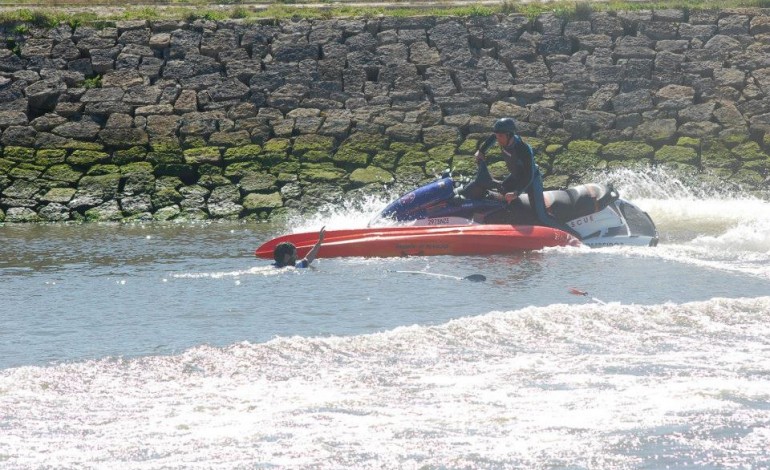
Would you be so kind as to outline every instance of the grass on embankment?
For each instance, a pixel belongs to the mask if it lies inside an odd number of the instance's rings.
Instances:
[[[471,4],[463,6],[421,4],[420,0],[407,3],[396,0],[393,7],[372,7],[348,5],[328,0],[287,0],[269,3],[231,0],[215,4],[211,2],[191,0],[171,0],[132,6],[126,6],[125,2],[117,0],[102,1],[97,4],[87,3],[82,0],[58,0],[53,4],[40,5],[38,0],[17,0],[13,2],[0,0],[0,23],[21,23],[50,28],[63,22],[75,26],[86,23],[127,20],[152,20],[175,19],[192,21],[197,19],[218,20],[237,19],[250,20],[298,18],[319,19],[350,17],[376,17],[380,16],[403,17],[420,15],[443,16],[487,16],[497,14],[519,13],[534,18],[544,12],[552,12],[567,19],[587,19],[592,11],[625,11],[657,9],[713,10],[735,8],[770,8],[770,0],[684,0],[662,1],[591,1],[571,2],[567,1],[519,3],[507,0],[495,5]],[[308,3],[325,3],[323,7],[309,7]]]

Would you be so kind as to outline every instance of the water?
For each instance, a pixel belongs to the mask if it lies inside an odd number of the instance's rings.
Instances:
[[[686,184],[671,175],[647,172],[609,174],[623,195],[650,213],[662,234],[658,248],[559,248],[512,256],[318,260],[310,270],[277,270],[252,255],[257,244],[286,231],[361,226],[384,200],[366,200],[283,225],[244,223],[190,223],[135,225],[4,225],[0,230],[0,465],[9,469],[64,468],[178,469],[199,468],[323,468],[760,469],[770,464],[770,203]],[[479,283],[394,272],[412,270],[461,276],[483,273],[489,280]],[[569,294],[571,286],[589,292],[586,298]]]

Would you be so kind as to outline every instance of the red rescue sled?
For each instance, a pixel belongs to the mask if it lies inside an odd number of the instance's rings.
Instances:
[[[347,257],[386,257],[451,255],[462,256],[504,254],[555,246],[580,245],[579,241],[568,233],[549,227],[525,225],[489,225],[409,226],[335,230],[327,230],[318,254],[318,258]],[[296,246],[299,259],[304,257],[318,240],[318,232],[305,232],[281,236],[267,242],[260,246],[255,253],[258,258],[272,259],[275,246],[282,242],[291,242]]]

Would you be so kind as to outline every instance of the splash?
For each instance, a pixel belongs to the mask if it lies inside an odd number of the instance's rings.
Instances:
[[[327,230],[349,229],[366,227],[370,219],[389,202],[394,195],[389,194],[385,195],[366,195],[344,200],[340,203],[335,204],[329,203],[319,208],[317,212],[310,215],[295,216],[288,219],[288,225],[295,233],[319,230],[322,226],[326,226]]]

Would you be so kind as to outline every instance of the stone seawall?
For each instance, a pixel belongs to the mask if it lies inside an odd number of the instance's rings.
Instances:
[[[199,218],[265,218],[291,211],[313,211],[318,205],[394,184],[414,185],[451,166],[456,173],[473,174],[473,151],[497,117],[513,116],[535,150],[549,188],[576,183],[585,170],[660,163],[695,172],[705,172],[758,191],[770,185],[770,10],[587,12],[582,19],[545,14],[534,19],[515,14],[464,18],[427,17],[268,21],[131,21],[47,29],[18,23],[0,26],[0,222]],[[503,172],[501,161],[491,169]]]

